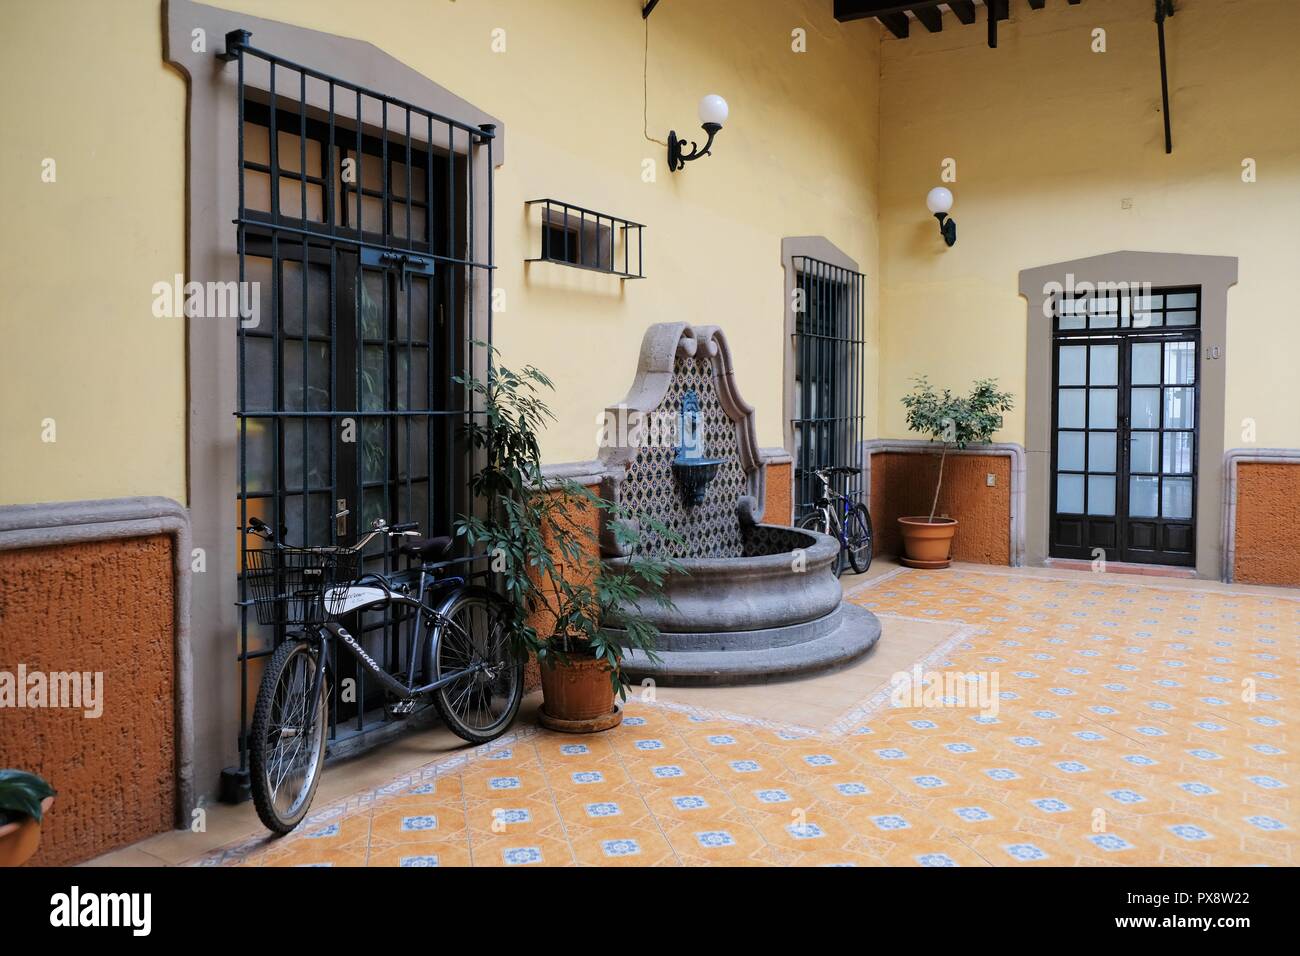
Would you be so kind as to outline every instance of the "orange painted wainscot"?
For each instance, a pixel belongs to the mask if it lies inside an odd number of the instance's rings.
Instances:
[[[953,545],[953,560],[1004,566],[1019,566],[1023,561],[1023,523],[1024,452],[1018,444],[993,444],[948,451],[936,516],[953,517],[960,521]],[[938,446],[922,440],[875,440],[863,443],[869,500],[877,554],[899,555],[903,548],[897,518],[929,514],[939,467]],[[990,487],[988,476],[994,476]]]
[[[36,772],[58,792],[43,823],[41,844],[29,865],[70,865],[173,828],[192,806],[188,724],[182,702],[189,689],[187,641],[189,544],[188,521],[182,508],[166,498],[138,498],[0,508],[0,671],[25,674],[24,705],[0,708],[0,766]],[[38,707],[31,691],[39,683],[46,687],[44,705]]]
[[[1227,546],[1224,577],[1227,581],[1300,587],[1300,449],[1243,449],[1232,449],[1225,455],[1225,519],[1224,540]]]

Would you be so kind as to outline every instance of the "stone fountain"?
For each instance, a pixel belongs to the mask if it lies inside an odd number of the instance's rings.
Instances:
[[[625,399],[605,411],[606,440],[601,448],[602,494],[635,512],[653,516],[681,537],[677,544],[643,534],[645,547],[678,560],[686,573],[672,575],[663,589],[674,605],[671,609],[646,600],[637,609],[660,630],[656,663],[631,650],[623,665],[633,679],[651,678],[664,685],[721,685],[779,680],[843,665],[866,653],[880,637],[880,624],[868,610],[844,602],[834,569],[839,543],[827,535],[763,522],[768,468],[757,445],[754,409],[739,396],[726,337],[719,327],[663,322],[650,327],[644,337],[635,378]],[[602,547],[606,561],[617,564],[627,561],[611,533],[602,534]]]

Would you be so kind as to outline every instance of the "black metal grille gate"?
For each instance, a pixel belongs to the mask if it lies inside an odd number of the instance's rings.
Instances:
[[[470,392],[451,377],[489,364],[482,346],[492,340],[489,302],[475,302],[475,276],[492,276],[492,157],[494,126],[471,126],[253,47],[246,31],[229,34],[224,59],[237,61],[239,116],[239,213],[236,221],[241,291],[259,283],[257,322],[245,316],[238,333],[239,527],[259,516],[293,545],[349,544],[379,516],[391,523],[417,521],[425,534],[442,533],[467,506],[468,455],[458,426],[478,410]],[[366,686],[365,676],[346,655],[336,660],[330,728],[333,745],[364,746],[366,735],[385,719],[381,688]],[[241,573],[239,655],[241,691],[240,769],[246,778],[248,719],[263,661],[284,637],[284,627],[259,627],[249,612],[249,595]],[[350,626],[372,656],[392,669],[403,665],[397,620],[371,612]],[[382,538],[368,547],[363,570],[394,570],[397,555]],[[486,205],[487,261],[475,260],[476,201]],[[486,150],[486,183],[477,183],[481,153]],[[346,508],[352,517],[335,521],[331,515]],[[353,677],[353,694],[339,690]]]
[[[795,256],[796,284],[794,347],[795,377],[795,405],[793,423],[795,464],[795,520],[809,513],[820,493],[820,485],[811,470],[832,465],[855,469],[855,476],[839,478],[837,487],[856,500],[863,500],[861,444],[864,424],[864,275],[811,257]]]

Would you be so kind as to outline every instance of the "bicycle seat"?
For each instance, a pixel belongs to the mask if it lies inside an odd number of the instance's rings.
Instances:
[[[447,555],[451,550],[453,539],[448,536],[433,536],[435,537],[414,538],[399,548],[400,553],[425,562],[437,561]]]

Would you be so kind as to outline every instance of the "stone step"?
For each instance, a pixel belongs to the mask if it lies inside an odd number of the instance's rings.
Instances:
[[[870,611],[846,602],[828,617],[839,616],[839,625],[829,630],[815,627],[804,631],[810,638],[793,643],[778,643],[773,632],[730,632],[726,634],[672,634],[673,648],[688,646],[690,637],[699,638],[698,644],[706,647],[715,646],[720,637],[727,637],[726,650],[657,649],[658,662],[652,662],[642,651],[630,650],[624,658],[623,669],[635,683],[649,677],[662,686],[716,686],[756,684],[788,679],[845,665],[859,658],[874,646],[881,633],[880,623]]]

